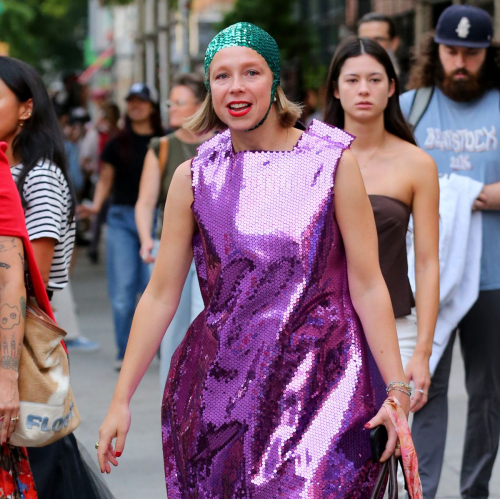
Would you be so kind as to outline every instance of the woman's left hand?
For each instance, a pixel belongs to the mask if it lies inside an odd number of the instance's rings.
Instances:
[[[395,448],[398,441],[398,434],[384,406],[382,406],[378,412],[364,427],[370,430],[378,426],[382,425],[386,427],[388,435],[388,441],[385,449],[380,459],[380,462],[385,462],[394,454],[398,459],[401,455],[401,451],[400,448]],[[408,404],[402,404],[406,414],[409,404],[409,397],[402,394],[408,400]],[[398,400],[403,399],[403,397],[398,397]]]
[[[431,378],[429,364],[429,356],[415,352],[407,364],[405,371],[405,373],[410,380],[412,380],[414,385],[410,408],[410,412],[416,412],[422,408],[427,403],[429,390],[431,382]]]
[[[2,418],[1,422],[0,443],[3,444],[9,440],[14,431],[20,415],[20,406],[18,386],[18,377],[17,372],[6,370],[0,373],[0,417]]]

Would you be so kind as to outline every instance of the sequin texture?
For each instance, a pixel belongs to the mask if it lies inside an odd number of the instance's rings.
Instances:
[[[270,499],[369,498],[380,467],[370,459],[369,432],[362,428],[385,400],[384,386],[349,296],[345,253],[338,225],[335,220],[333,187],[338,160],[354,138],[340,130],[314,120],[292,151],[233,153],[230,130],[218,135],[201,146],[197,157],[192,161],[193,211],[199,230],[193,241],[196,264],[206,308],[194,321],[173,357],[161,409],[166,481],[169,499]]]

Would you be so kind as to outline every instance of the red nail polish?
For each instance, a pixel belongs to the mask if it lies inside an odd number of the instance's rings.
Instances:
[[[122,454],[123,453],[118,451],[114,454],[116,454],[116,457],[120,457]]]
[[[363,426],[366,428],[370,428],[370,423],[367,423]]]

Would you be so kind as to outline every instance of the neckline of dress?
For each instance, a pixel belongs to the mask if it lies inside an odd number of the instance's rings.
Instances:
[[[245,153],[253,154],[258,153],[266,154],[279,153],[292,153],[296,151],[300,146],[304,136],[310,131],[311,127],[316,120],[312,120],[311,122],[305,130],[303,130],[301,135],[291,150],[249,150],[235,151],[232,144],[231,133],[229,129],[229,138],[232,152],[233,156],[236,156]]]

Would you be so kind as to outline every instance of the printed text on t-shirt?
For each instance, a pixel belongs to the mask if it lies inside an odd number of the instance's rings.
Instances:
[[[498,149],[498,141],[496,127],[492,125],[490,129],[484,127],[473,130],[464,129],[454,130],[449,129],[444,131],[439,128],[427,127],[427,137],[424,144],[425,149],[439,149],[442,151],[452,151],[459,156],[450,156],[450,168],[453,170],[469,170],[473,168],[468,154],[459,154],[466,152],[480,152]]]

